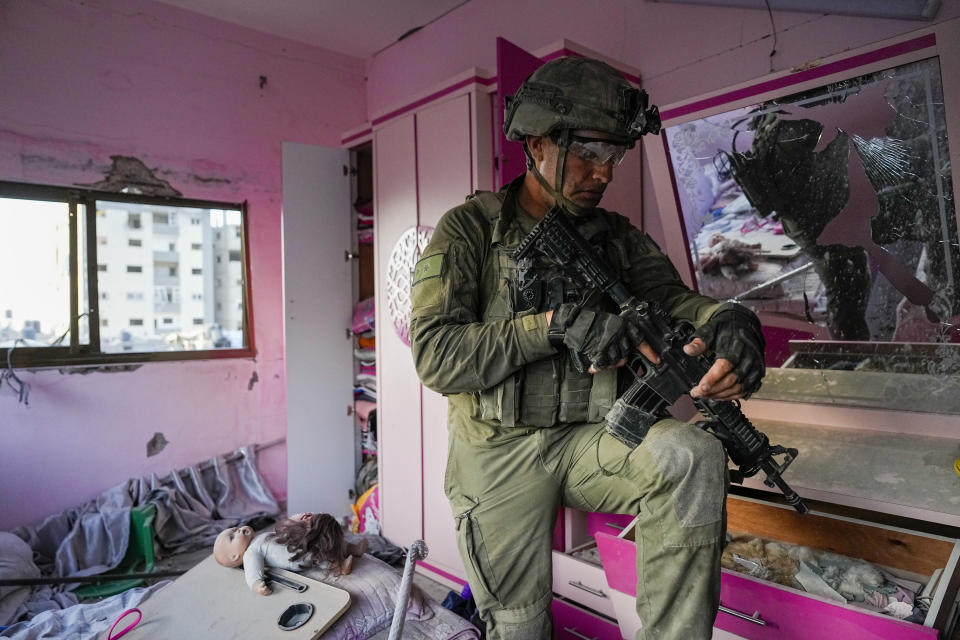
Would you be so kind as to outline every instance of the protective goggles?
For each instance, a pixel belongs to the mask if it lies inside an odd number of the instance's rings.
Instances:
[[[616,144],[609,141],[575,136],[571,136],[567,151],[580,159],[600,167],[610,162],[615,166],[620,165],[629,147],[621,144]]]

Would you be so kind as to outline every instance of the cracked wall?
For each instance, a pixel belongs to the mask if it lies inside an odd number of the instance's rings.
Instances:
[[[286,419],[283,348],[281,223],[281,143],[287,140],[338,147],[341,133],[363,122],[365,110],[363,61],[243,28],[158,3],[141,0],[45,0],[41,2],[0,3],[0,80],[5,92],[0,104],[0,180],[66,185],[98,184],[129,169],[135,178],[181,192],[185,198],[248,202],[256,358],[152,363],[113,375],[62,375],[55,370],[22,373],[31,387],[30,406],[18,405],[15,398],[0,393],[0,451],[16,454],[2,457],[0,483],[6,494],[19,496],[0,513],[0,530],[24,525],[83,502],[127,478],[179,468],[247,444],[283,439]],[[286,495],[286,450],[281,445],[261,452],[261,470],[276,493]]]

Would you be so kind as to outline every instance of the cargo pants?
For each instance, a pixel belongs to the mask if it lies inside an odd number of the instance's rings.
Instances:
[[[559,506],[591,511],[640,515],[636,535],[638,584],[636,608],[643,625],[638,640],[697,640],[710,638],[720,596],[720,558],[725,531],[726,457],[720,441],[697,427],[669,419],[654,424],[644,442],[633,451],[605,432],[603,423],[563,425],[538,429],[503,429],[493,438],[472,438],[468,423],[453,419],[444,487],[454,513],[459,551],[490,640],[546,640],[552,637],[552,537]]]

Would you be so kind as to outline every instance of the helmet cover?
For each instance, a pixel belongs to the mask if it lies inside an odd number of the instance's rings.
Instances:
[[[648,97],[645,91],[634,88],[619,71],[602,61],[577,57],[564,57],[546,63],[529,76],[514,96],[505,99],[504,133],[509,140],[522,140],[524,136],[548,136],[561,129],[602,131],[617,137],[630,147],[645,133],[657,133],[661,127],[657,106],[648,107]]]

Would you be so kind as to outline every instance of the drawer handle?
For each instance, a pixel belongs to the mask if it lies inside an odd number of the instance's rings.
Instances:
[[[611,522],[605,522],[604,525],[611,528],[615,529],[619,531],[622,531],[626,528],[624,527]]]
[[[568,584],[576,588],[580,589],[598,597],[607,598],[606,594],[600,590],[594,589],[583,584],[578,581],[568,581]]]
[[[580,633],[574,628],[564,627],[564,631],[574,636],[583,640],[599,640],[595,637],[590,638]]]
[[[719,611],[761,626],[766,626],[767,622],[761,619],[759,611],[754,612],[753,616],[748,615],[721,605],[719,607]]]

